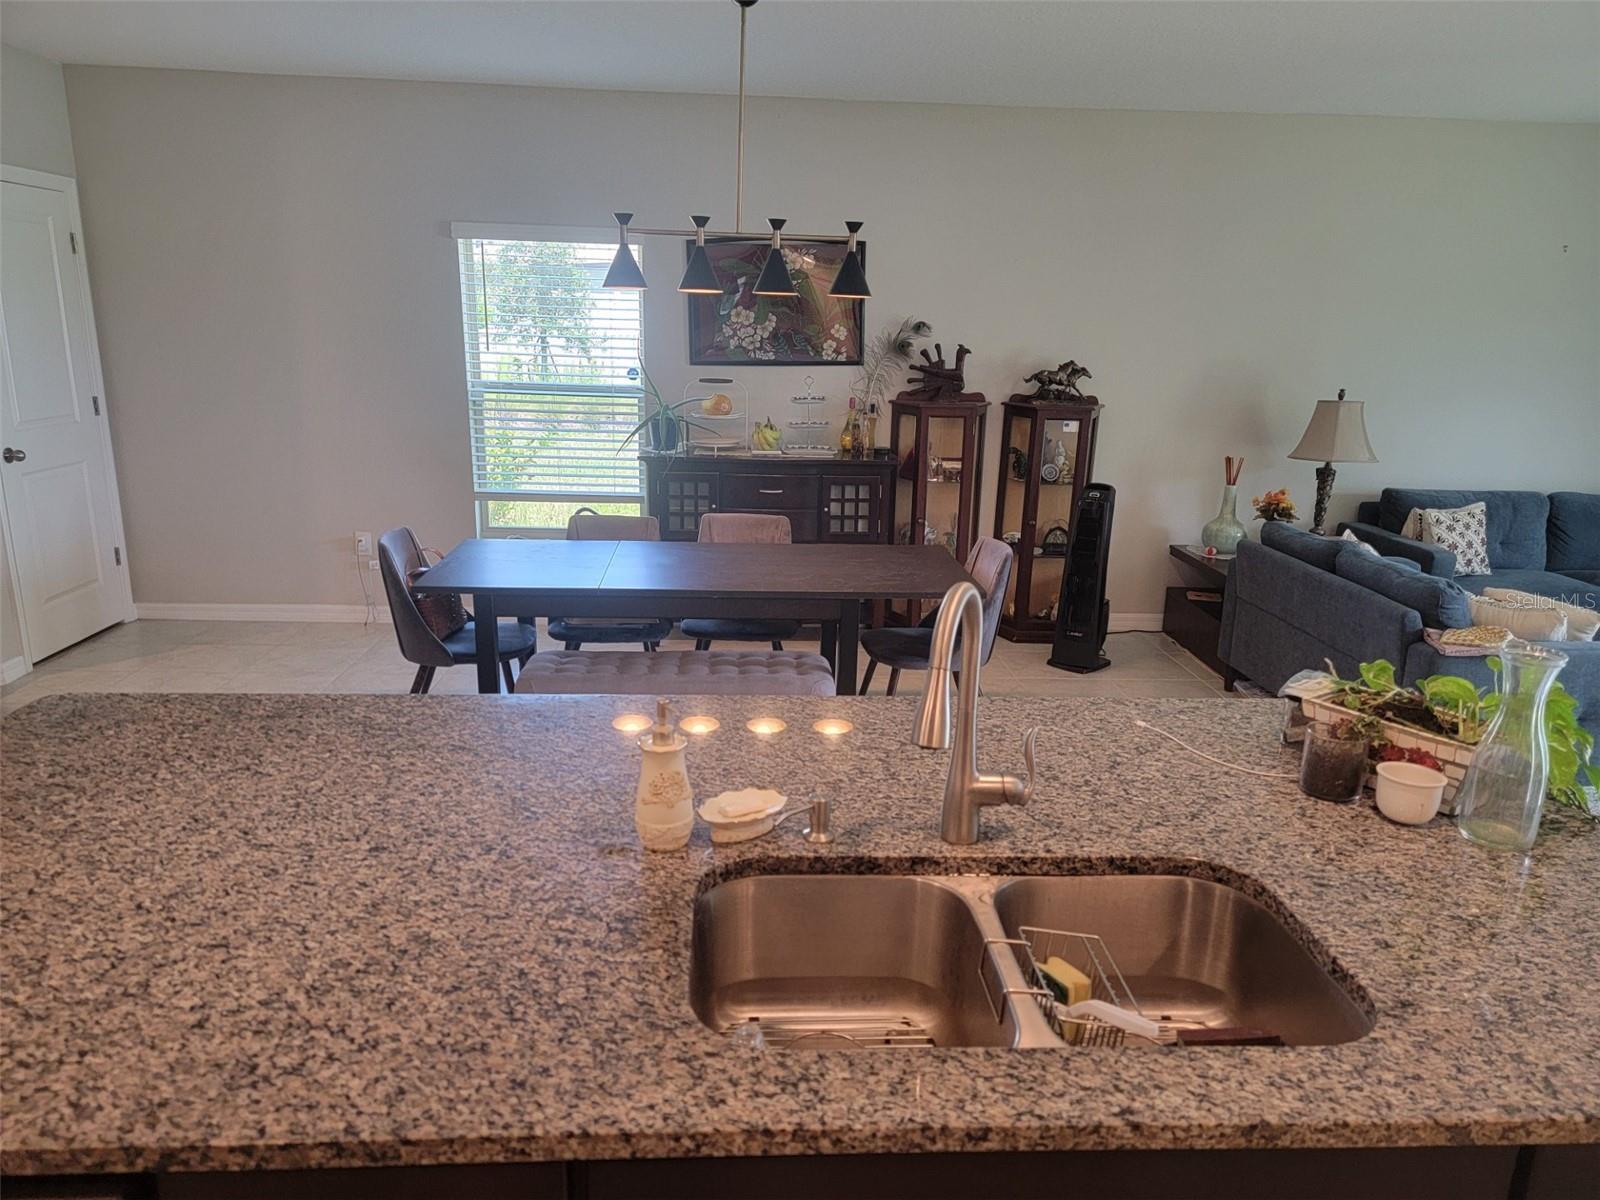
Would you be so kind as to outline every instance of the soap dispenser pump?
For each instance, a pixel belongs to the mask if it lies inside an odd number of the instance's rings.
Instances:
[[[685,752],[688,739],[678,732],[669,718],[669,706],[666,698],[657,698],[656,724],[638,739],[643,755],[635,805],[635,824],[642,845],[648,850],[667,851],[680,849],[687,844],[693,825],[693,798],[686,771]]]

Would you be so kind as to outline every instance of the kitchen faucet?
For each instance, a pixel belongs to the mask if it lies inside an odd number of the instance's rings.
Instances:
[[[961,645],[961,669],[953,748],[945,790],[940,831],[942,839],[951,844],[968,845],[979,841],[979,817],[981,806],[1027,803],[1034,793],[1036,727],[1030,728],[1022,738],[1027,771],[1026,782],[1008,774],[988,775],[978,772],[976,751],[977,713],[984,619],[981,594],[971,582],[963,581],[952,586],[943,597],[933,632],[926,689],[914,732],[914,743],[925,749],[944,749],[952,746],[952,716],[951,711],[952,663],[958,631]]]

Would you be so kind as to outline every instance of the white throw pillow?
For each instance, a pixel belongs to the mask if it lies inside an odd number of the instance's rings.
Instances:
[[[1488,575],[1491,571],[1487,550],[1486,525],[1486,503],[1479,502],[1457,509],[1423,509],[1421,518],[1423,542],[1440,545],[1456,555],[1455,574],[1459,576]]]
[[[1346,528],[1340,536],[1341,540],[1353,543],[1366,553],[1375,557],[1381,557],[1380,553],[1375,547],[1359,538],[1350,530]]]
[[[1422,540],[1422,526],[1421,522],[1423,510],[1419,508],[1412,508],[1403,522],[1400,532],[1400,536],[1413,540]]]
[[[1528,608],[1553,609],[1566,614],[1568,621],[1567,640],[1580,641],[1593,641],[1600,630],[1600,612],[1578,605],[1565,602],[1549,597],[1514,589],[1498,588],[1484,588],[1483,595],[1493,599],[1504,601]]]
[[[1557,641],[1568,640],[1568,619],[1565,613],[1552,608],[1526,606],[1484,596],[1473,595],[1468,599],[1473,626],[1498,626],[1509,630],[1514,637],[1529,641]]]

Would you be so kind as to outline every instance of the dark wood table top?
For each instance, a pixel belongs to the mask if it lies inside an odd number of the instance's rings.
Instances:
[[[945,548],[934,546],[808,544],[768,545],[497,539],[470,539],[461,543],[416,583],[417,591],[556,593],[593,589],[607,593],[662,597],[696,597],[712,594],[817,600],[839,599],[940,598],[952,584],[971,578]]]
[[[1229,574],[1235,556],[1231,554],[1225,555],[1206,555],[1202,547],[1185,544],[1169,544],[1169,555],[1180,562],[1201,571],[1212,573],[1224,578]]]
[[[485,538],[463,540],[413,585],[418,592],[471,592],[489,590],[572,591],[598,589],[618,544],[611,541],[581,541]]]

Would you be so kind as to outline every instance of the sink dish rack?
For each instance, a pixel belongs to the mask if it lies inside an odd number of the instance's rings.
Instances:
[[[1009,946],[1028,985],[1022,988],[1002,987],[998,998],[991,987],[985,961],[979,965],[980,977],[997,1022],[1004,1019],[1004,997],[1031,997],[1054,1033],[1068,1044],[1089,1047],[1120,1047],[1133,1035],[1136,1041],[1164,1045],[1176,1042],[1176,1032],[1163,1023],[1156,1039],[1140,1038],[1111,1023],[1094,1017],[1071,1017],[1046,983],[1039,964],[1058,956],[1089,977],[1092,998],[1140,1017],[1144,1016],[1117,963],[1099,935],[1023,925],[1018,927],[1019,938],[986,939],[986,947]]]

